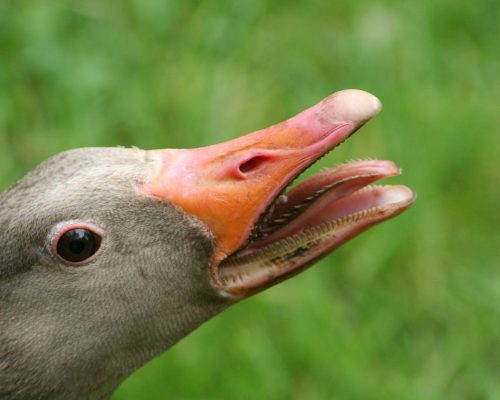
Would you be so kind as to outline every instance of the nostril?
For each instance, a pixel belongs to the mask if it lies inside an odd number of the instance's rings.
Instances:
[[[267,161],[268,157],[264,156],[254,156],[241,164],[239,167],[240,172],[244,173],[248,173],[258,168],[264,163]]]

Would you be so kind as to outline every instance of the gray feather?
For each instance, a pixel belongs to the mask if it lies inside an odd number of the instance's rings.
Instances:
[[[106,399],[126,376],[150,359],[164,351],[203,322],[229,305],[228,301],[221,299],[209,283],[209,264],[213,249],[212,237],[206,227],[197,220],[171,205],[150,197],[140,190],[140,183],[155,175],[160,167],[159,161],[148,153],[137,149],[76,149],[48,160],[0,195],[0,399]],[[92,223],[105,231],[102,245],[96,258],[87,265],[76,267],[65,266],[52,252],[48,237],[55,224],[74,220]]]

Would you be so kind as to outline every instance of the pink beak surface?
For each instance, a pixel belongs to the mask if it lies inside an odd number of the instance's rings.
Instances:
[[[175,205],[204,222],[212,232],[215,240],[215,250],[212,262],[214,268],[225,259],[240,249],[251,240],[257,226],[267,213],[275,220],[308,202],[309,197],[329,191],[328,197],[323,196],[316,202],[323,203],[308,210],[310,217],[299,217],[283,230],[268,228],[272,231],[268,239],[259,236],[254,247],[261,247],[273,241],[272,237],[281,238],[316,224],[322,223],[322,219],[340,218],[348,213],[349,206],[338,201],[377,179],[398,174],[400,170],[390,161],[370,161],[347,164],[319,174],[310,178],[290,191],[285,202],[269,208],[294,178],[318,159],[342,142],[381,110],[381,102],[374,96],[361,90],[345,90],[331,95],[314,106],[283,122],[230,141],[202,148],[153,150],[162,160],[162,170],[152,181],[145,183],[145,189],[151,194]],[[408,207],[414,199],[413,191],[403,186],[397,186],[378,193],[378,197],[387,197],[389,192],[404,203],[397,213]],[[365,206],[363,196],[357,195],[353,209]]]

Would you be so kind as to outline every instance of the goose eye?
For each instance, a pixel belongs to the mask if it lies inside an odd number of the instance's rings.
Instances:
[[[60,235],[55,246],[57,253],[63,260],[73,263],[80,263],[87,260],[95,254],[99,248],[101,243],[101,236],[89,229],[81,227],[82,228],[74,228],[66,231]]]

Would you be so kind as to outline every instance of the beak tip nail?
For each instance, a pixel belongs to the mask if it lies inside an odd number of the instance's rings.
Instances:
[[[331,115],[335,120],[348,122],[356,126],[360,126],[379,113],[382,109],[382,105],[379,99],[370,93],[361,90],[351,89],[347,89],[336,93],[324,100],[324,111]]]

